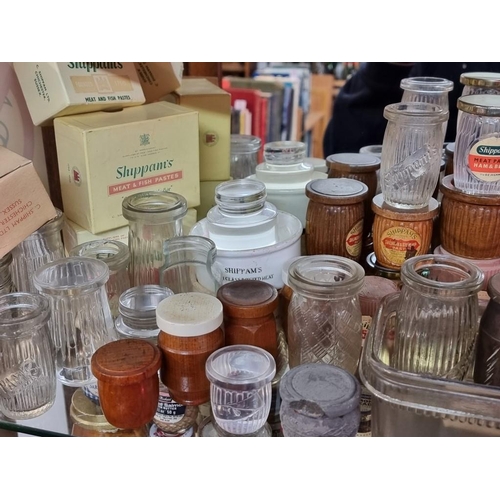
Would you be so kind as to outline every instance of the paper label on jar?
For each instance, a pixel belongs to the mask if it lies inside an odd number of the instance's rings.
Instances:
[[[472,174],[479,179],[486,182],[493,182],[500,181],[500,138],[493,137],[478,141],[478,142],[473,145],[468,154],[468,165]]]
[[[372,322],[372,317],[363,315],[362,318],[362,346],[363,346],[370,327]]]
[[[405,227],[392,227],[383,232],[381,236],[381,249],[384,260],[390,262],[395,265],[401,265],[406,260],[418,254],[421,248],[421,237],[415,230]]]
[[[362,246],[363,226],[363,220],[361,219],[353,226],[347,235],[346,240],[346,250],[348,254],[354,257],[358,257],[361,253]]]
[[[192,437],[194,433],[194,431],[193,427],[189,428],[184,434],[178,435],[172,435],[165,432],[160,429],[154,424],[151,426],[150,433],[150,437]]]
[[[358,430],[357,437],[367,437],[371,436],[371,419],[372,397],[366,388],[362,386],[361,390],[360,405],[360,424]]]
[[[176,423],[182,420],[185,414],[186,410],[186,406],[182,405],[178,403],[173,400],[168,392],[164,390],[160,391],[159,399],[155,419],[161,422],[172,424]]]

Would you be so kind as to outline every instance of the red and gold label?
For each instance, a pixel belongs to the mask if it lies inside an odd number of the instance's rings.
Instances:
[[[384,260],[398,266],[402,265],[404,261],[412,257],[421,253],[422,249],[422,240],[420,234],[410,228],[404,227],[392,227],[383,232],[381,236],[381,249]]]
[[[500,138],[495,137],[491,137],[480,141],[473,145],[469,152],[468,159],[468,165],[470,170],[473,175],[482,181],[489,182],[493,182],[500,181]]]
[[[359,257],[361,253],[362,248],[363,226],[363,220],[361,219],[353,226],[347,235],[346,240],[346,252],[353,257]]]

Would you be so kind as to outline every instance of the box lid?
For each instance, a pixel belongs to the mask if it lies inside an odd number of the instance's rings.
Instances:
[[[172,93],[182,96],[200,95],[225,95],[229,96],[230,94],[216,85],[215,85],[206,79],[202,78],[190,78],[183,80],[180,87]]]

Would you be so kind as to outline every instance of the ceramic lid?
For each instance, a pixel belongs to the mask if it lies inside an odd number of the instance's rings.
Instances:
[[[387,219],[399,221],[423,221],[433,219],[439,212],[439,202],[433,198],[431,198],[428,206],[422,209],[415,210],[413,209],[400,209],[386,204],[383,197],[383,194],[379,194],[373,198],[371,207],[374,213]]]
[[[310,200],[325,204],[334,205],[344,205],[357,203],[362,201],[368,196],[368,187],[363,183],[354,179],[342,178],[329,178],[325,179],[317,179],[309,182],[306,186],[306,194]]]
[[[326,163],[329,169],[341,172],[352,173],[368,173],[377,171],[380,167],[380,158],[372,154],[354,153],[340,153],[338,154],[332,154],[326,158]]]

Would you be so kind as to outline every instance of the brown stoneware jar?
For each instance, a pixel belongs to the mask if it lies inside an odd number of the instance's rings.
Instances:
[[[218,289],[217,296],[223,305],[225,342],[225,346],[243,344],[259,347],[269,352],[277,360],[277,326],[274,314],[279,304],[278,292],[276,288],[265,282],[253,280],[239,280],[227,283]]]
[[[398,209],[388,205],[384,202],[383,195],[379,194],[372,200],[372,208],[375,214],[373,229],[373,236],[374,250],[377,263],[382,267],[390,269],[400,269],[404,261],[414,256],[430,253],[430,249],[433,229],[433,220],[439,211],[439,205],[436,199],[431,198],[429,205],[425,209],[411,210]]]
[[[224,346],[224,334],[221,326],[223,322],[223,309],[221,301],[213,296],[207,294],[194,292],[176,294],[166,298],[159,304],[156,310],[157,322],[160,332],[158,339],[158,346],[163,354],[160,376],[162,381],[168,389],[171,396],[176,402],[185,405],[200,405],[206,403],[210,400],[210,384],[205,372],[205,363],[211,353]]]
[[[111,342],[99,348],[91,358],[91,369],[98,382],[98,389],[101,408],[108,422],[117,428],[126,429],[136,429],[150,422],[153,418],[156,412],[159,396],[159,384],[158,371],[161,365],[161,353],[157,347],[144,340],[136,339],[124,339]]]
[[[353,179],[341,178],[315,179],[306,185],[306,194],[309,199],[306,215],[306,255],[333,255],[345,257],[358,262],[361,254],[363,239],[364,201],[368,195],[368,187],[363,183]]]
[[[441,246],[448,252],[456,256],[479,260],[500,258],[500,196],[470,195],[460,191],[454,186],[453,176],[446,176],[441,183],[440,189],[443,195],[440,218],[440,224]]]

